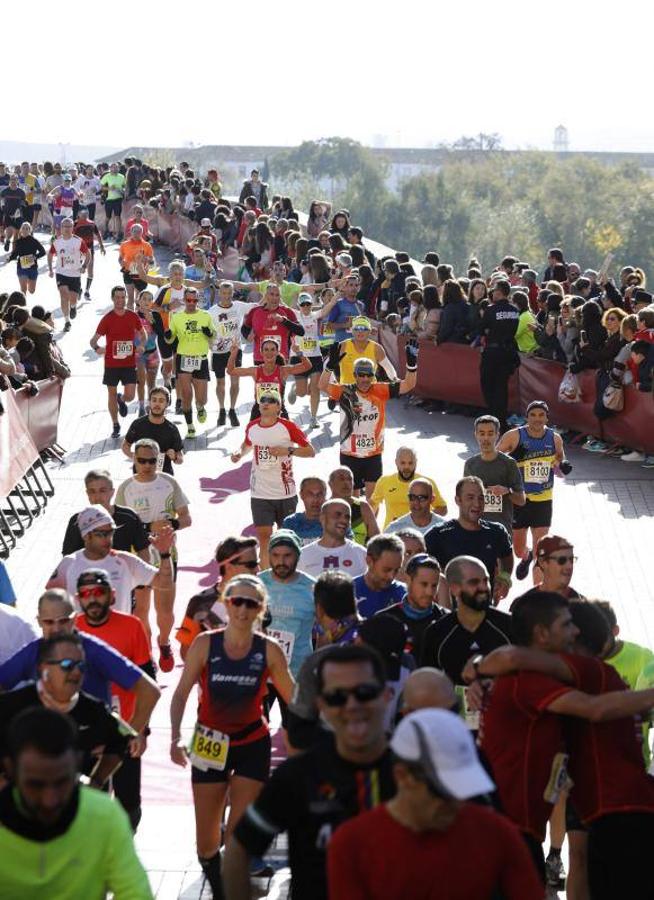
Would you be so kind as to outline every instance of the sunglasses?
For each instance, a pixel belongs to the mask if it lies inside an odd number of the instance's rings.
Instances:
[[[107,530],[95,530],[91,533],[94,535],[103,538],[112,538],[115,529],[109,529]]]
[[[97,597],[98,598],[103,596],[108,592],[109,588],[98,585],[96,586],[78,588],[78,596],[81,598]]]
[[[363,683],[350,688],[336,688],[330,691],[322,691],[321,696],[326,705],[333,707],[341,707],[345,706],[350,695],[354,697],[357,702],[362,703],[370,702],[378,698],[384,690],[384,686],[377,683]]]
[[[135,457],[135,461],[140,464],[145,465],[156,465],[157,460],[156,457],[150,457],[146,458],[142,457]]]
[[[60,660],[47,660],[44,662],[48,665],[57,665],[65,672],[71,672],[77,669],[81,672],[86,671],[86,664],[85,660],[79,660],[68,658],[64,658]]]
[[[250,597],[236,596],[227,596],[225,601],[236,607],[244,606],[250,610],[255,610],[261,607],[261,602]]]
[[[575,562],[577,559],[577,557],[573,555],[562,555],[558,556],[551,556],[547,558],[552,560],[559,565],[564,565],[569,562]]]
[[[374,374],[370,372],[365,372],[355,371],[355,376],[361,378],[373,378]]]
[[[261,398],[259,401],[259,405],[264,404],[268,405],[273,404],[279,404],[280,401],[274,398]]]
[[[426,501],[430,499],[429,495],[424,495],[408,493],[408,497],[409,501]]]

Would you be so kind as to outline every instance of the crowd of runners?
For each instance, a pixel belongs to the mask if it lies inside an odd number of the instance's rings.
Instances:
[[[87,341],[103,363],[111,436],[134,469],[119,485],[105,468],[90,468],[61,545],[61,558],[38,598],[37,630],[23,618],[23,600],[0,582],[0,897],[148,898],[151,887],[131,841],[141,819],[141,768],[146,765],[150,717],[161,695],[156,673],[181,668],[170,704],[170,764],[190,769],[198,858],[214,898],[252,897],[254,880],[273,875],[266,856],[273,841],[287,834],[292,897],[340,900],[456,898],[534,900],[564,887],[570,900],[654,896],[647,855],[654,838],[654,782],[650,774],[649,715],[654,703],[654,653],[621,638],[615,612],[607,600],[588,597],[574,577],[575,549],[564,527],[551,534],[556,479],[573,470],[546,403],[534,396],[521,422],[508,418],[507,382],[528,337],[542,347],[571,347],[569,376],[594,363],[606,385],[651,387],[654,311],[642,271],[627,266],[617,287],[605,273],[583,273],[554,248],[542,275],[508,256],[485,275],[476,259],[462,278],[431,252],[417,272],[404,253],[376,260],[348,212],[316,199],[304,229],[288,197],[274,197],[255,169],[235,202],[223,200],[218,173],[153,169],[130,159],[108,167],[0,166],[1,227],[7,264],[15,265],[19,289],[1,297],[0,377],[3,390],[36,390],[40,377],[70,375],[62,354],[82,297],[106,311]],[[391,455],[384,447],[388,408],[416,388],[420,338],[479,343],[481,384],[488,408],[471,426],[479,450],[463,463],[453,496],[444,496],[434,478],[436,464],[407,443]],[[177,531],[196,528],[184,483],[184,456],[197,442],[199,428],[230,439],[233,466],[250,463],[251,529],[240,535],[215,518],[216,584],[190,597],[177,595]],[[185,250],[160,273],[147,204],[193,218],[198,228]],[[118,249],[115,283],[108,298],[93,290],[93,259],[109,245]],[[43,257],[56,280],[60,311],[28,306]],[[337,424],[340,459],[330,472],[318,463],[319,413]],[[408,335],[399,374],[374,334],[383,321]],[[271,716],[280,722],[287,759],[271,771]],[[183,715],[197,687],[199,703],[192,737],[182,736]],[[294,460],[316,457],[312,473],[295,482]],[[214,381],[218,421],[208,422],[209,384]],[[303,429],[294,410],[308,404],[309,424]],[[567,877],[560,852],[567,835]],[[583,326],[573,345],[577,309]]]

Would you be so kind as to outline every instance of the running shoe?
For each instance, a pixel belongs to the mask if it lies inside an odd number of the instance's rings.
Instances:
[[[533,554],[532,550],[529,550],[528,555],[518,563],[515,572],[517,580],[524,580],[528,575],[531,563],[533,559]]]
[[[111,436],[114,439],[119,437],[120,435],[120,427],[119,423],[114,423]]]
[[[271,878],[274,874],[274,870],[272,866],[266,862],[262,857],[250,857],[249,866],[249,874],[251,878]]]
[[[76,318],[77,313],[77,309],[76,305],[71,305],[70,310],[70,319],[73,320]]]
[[[548,887],[561,888],[565,881],[565,872],[560,854],[550,852],[545,860],[546,880]]]
[[[233,408],[228,411],[228,415],[230,423],[233,427],[237,427],[241,424],[235,411]]]
[[[581,448],[589,452],[597,453],[601,453],[606,452],[609,448],[609,444],[604,442],[600,440],[588,440]]]
[[[175,663],[172,649],[170,643],[168,643],[159,645],[159,668],[164,672],[169,672],[173,670]]]
[[[187,430],[187,438],[195,438],[196,436],[196,430],[194,425],[193,424],[189,424]]]
[[[66,333],[70,331],[72,326],[71,327],[71,323],[68,319],[64,325],[63,331]]]
[[[654,468],[654,455],[647,455],[641,465],[641,466],[645,468]]]
[[[197,407],[197,415],[198,421],[202,424],[206,421],[207,417],[207,413],[205,407]]]
[[[297,398],[296,382],[294,380],[290,386],[287,396],[287,400],[289,404],[293,404]]]
[[[311,430],[319,427],[318,419],[314,416],[315,417],[311,417],[309,425],[309,430]]]
[[[123,398],[122,394],[117,394],[117,402],[119,415],[122,417],[126,417],[128,413],[128,408],[126,403]]]
[[[227,415],[225,409],[220,409],[217,423],[217,427],[224,427],[226,423],[226,417]]]
[[[625,462],[634,462],[643,463],[645,460],[645,454],[635,450],[632,451],[621,456],[620,459]]]

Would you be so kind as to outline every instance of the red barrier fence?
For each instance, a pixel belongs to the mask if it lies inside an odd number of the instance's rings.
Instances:
[[[36,396],[30,396],[23,389],[14,395],[15,400],[27,429],[39,453],[45,449],[58,443],[58,422],[61,399],[63,391],[63,383],[59,378],[55,377],[38,382],[39,392]]]
[[[654,455],[654,405],[651,394],[642,392],[630,385],[625,388],[625,409],[600,423],[594,413],[596,396],[595,371],[585,371],[580,374],[581,400],[575,403],[559,402],[558,389],[566,369],[562,364],[521,354],[521,365],[510,380],[509,405],[510,411],[524,413],[529,402],[535,399],[545,400],[548,404],[552,421],[558,426],[594,436]],[[449,343],[438,346],[431,340],[420,340],[420,347],[416,393],[422,397],[484,408],[485,404],[480,388],[479,375],[480,351],[469,346]],[[379,337],[385,351],[400,373],[404,371],[404,345],[407,338],[395,334],[386,328],[381,328]]]
[[[22,479],[33,464],[37,461],[39,454],[20,409],[17,401],[21,394],[16,395],[10,390],[6,390],[0,396],[5,411],[0,416],[0,498],[6,497]]]

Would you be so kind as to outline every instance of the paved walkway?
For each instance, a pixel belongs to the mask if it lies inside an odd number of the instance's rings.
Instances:
[[[649,572],[649,554],[654,544],[654,472],[615,460],[600,458],[571,447],[569,456],[574,466],[571,476],[557,482],[553,530],[573,540],[579,558],[573,584],[586,595],[607,598],[615,604],[623,636],[654,647],[654,583]],[[64,390],[59,442],[67,451],[64,465],[49,468],[57,490],[45,513],[29,530],[7,562],[22,614],[34,617],[37,597],[60,558],[61,543],[67,519],[86,503],[82,477],[90,467],[109,468],[117,485],[130,474],[130,466],[110,434],[111,426],[106,409],[106,393],[101,384],[102,362],[87,345],[99,319],[109,308],[109,288],[120,281],[116,248],[111,244],[106,259],[98,258],[91,303],[83,303],[71,332],[58,338],[73,373]],[[212,557],[216,543],[228,533],[238,533],[251,523],[247,496],[249,464],[233,467],[228,456],[241,442],[243,429],[216,429],[216,398],[209,402],[209,421],[199,429],[197,440],[186,445],[187,458],[176,472],[190,500],[193,528],[179,533],[180,569],[176,607],[177,621],[181,619],[187,598],[200,587],[210,584],[215,574]],[[201,882],[194,849],[194,831],[189,772],[173,767],[168,758],[168,701],[180,671],[179,667],[160,678],[164,695],[155,712],[149,749],[144,759],[144,818],[137,837],[138,848],[150,873],[157,898],[199,898]],[[402,400],[390,404],[386,457],[391,461],[398,446],[408,444],[418,452],[420,471],[434,477],[453,511],[453,488],[472,449],[470,418],[429,413]],[[320,453],[316,460],[295,460],[297,478],[318,470],[325,476],[338,462],[336,414],[329,413],[321,407],[321,430],[310,434]],[[42,273],[34,300],[53,310],[59,302],[54,282]],[[281,870],[269,887],[262,885],[263,896],[284,897],[287,871]],[[0,291],[17,289],[14,266],[0,265]],[[242,388],[239,411],[245,423],[253,389],[247,381]],[[305,401],[298,401],[291,413],[302,428],[308,426],[309,416]],[[155,249],[162,269],[170,257],[159,247]],[[284,864],[281,847],[274,854],[276,864]],[[190,726],[193,712],[190,703],[186,726]]]

